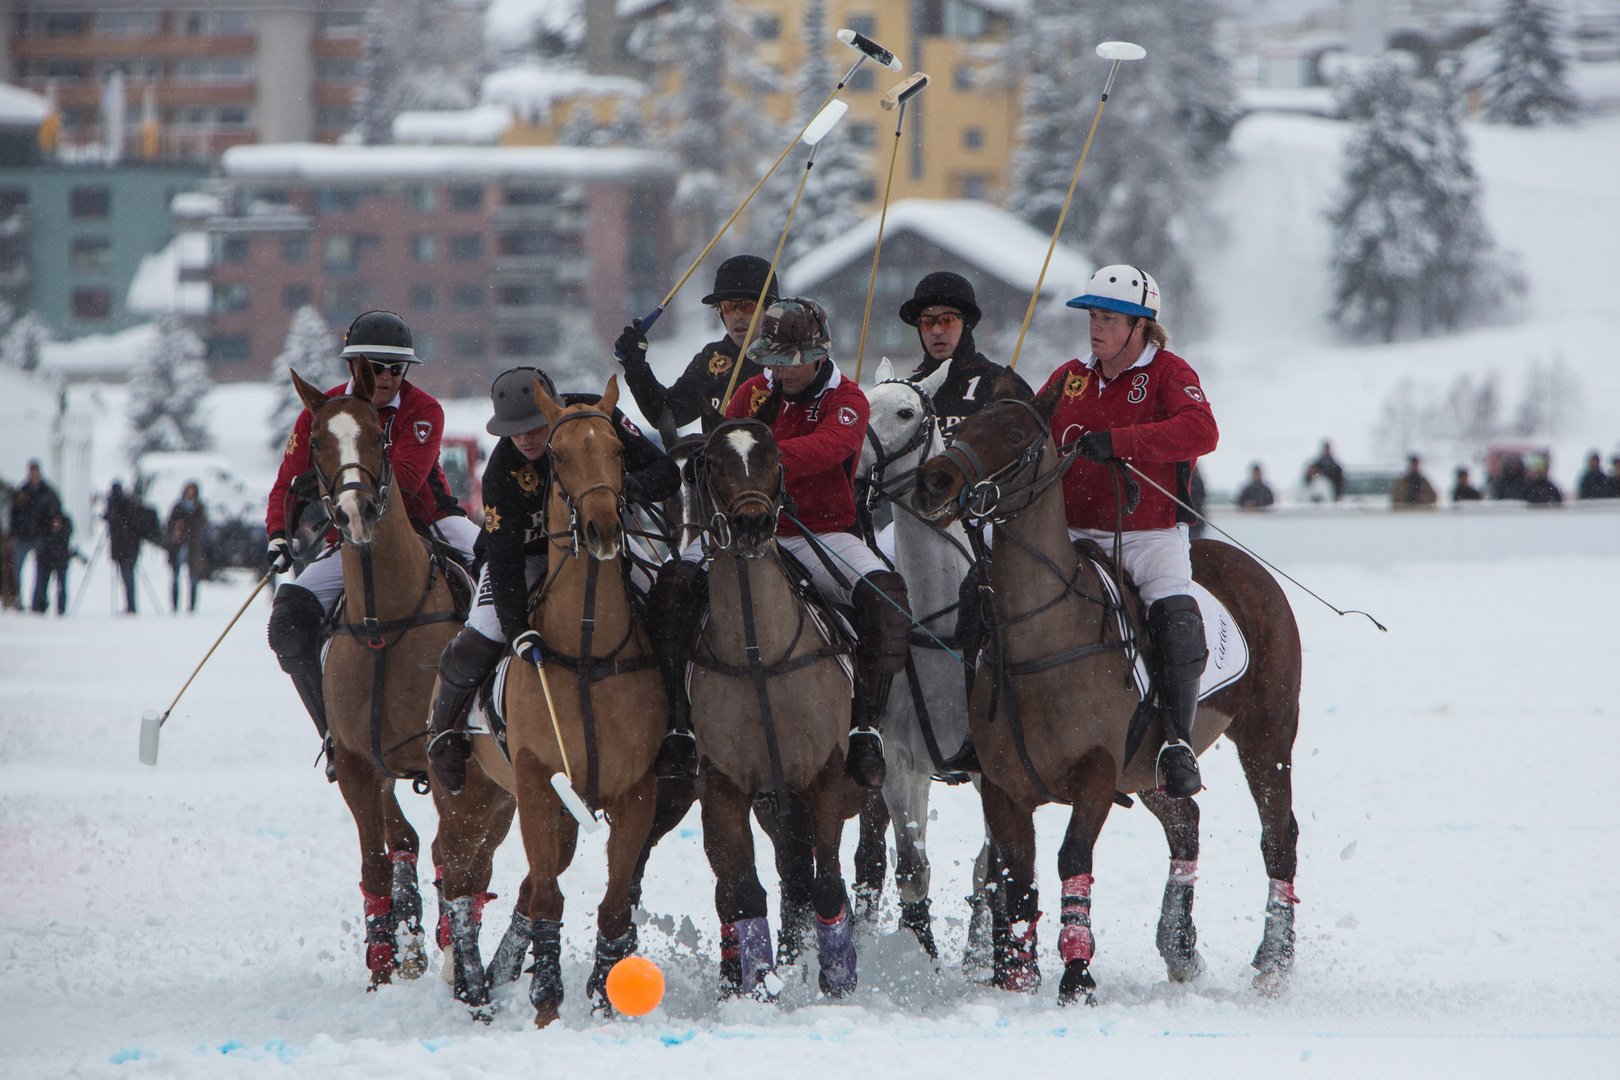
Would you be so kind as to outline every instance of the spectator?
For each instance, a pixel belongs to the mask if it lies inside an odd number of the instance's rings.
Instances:
[[[141,548],[142,508],[138,500],[125,494],[120,482],[114,482],[107,499],[107,507],[104,516],[108,530],[109,557],[118,566],[126,594],[126,614],[136,615],[136,567]]]
[[[1526,488],[1527,482],[1524,463],[1521,457],[1515,454],[1505,456],[1502,460],[1497,474],[1491,477],[1488,487],[1489,497],[1494,500],[1524,500],[1526,496]]]
[[[1608,498],[1620,496],[1620,491],[1616,490],[1609,475],[1603,471],[1600,455],[1597,451],[1592,451],[1588,457],[1586,470],[1581,476],[1578,483],[1577,498],[1582,500]]]
[[[1457,467],[1455,475],[1455,482],[1451,494],[1451,498],[1454,503],[1469,501],[1478,501],[1482,499],[1482,493],[1469,482],[1469,470],[1465,467]]]
[[[166,524],[167,544],[172,572],[171,599],[173,610],[177,613],[179,609],[181,569],[185,568],[189,577],[189,612],[195,613],[198,583],[207,576],[208,570],[204,539],[207,523],[206,511],[200,501],[199,487],[194,481],[185,486],[181,499],[172,508]]]
[[[1334,457],[1329,440],[1324,440],[1318,457],[1307,465],[1306,484],[1310,482],[1309,470],[1314,467],[1331,487],[1333,501],[1339,500],[1343,495],[1344,475],[1342,467]]]
[[[1189,526],[1189,538],[1194,539],[1202,537],[1207,526],[1203,516],[1206,503],[1206,488],[1199,468],[1195,462],[1189,481],[1189,504],[1197,514]]]
[[[1612,491],[1615,497],[1620,498],[1620,454],[1610,458],[1610,469],[1608,475]]]
[[[17,490],[0,478],[0,610],[22,609],[13,539],[10,526],[11,518],[12,498]]]
[[[1433,487],[1420,471],[1420,459],[1416,454],[1408,457],[1407,471],[1397,478],[1391,488],[1391,505],[1396,508],[1432,507],[1438,502],[1438,496]]]
[[[1251,466],[1250,481],[1238,494],[1236,501],[1239,507],[1246,510],[1255,510],[1270,506],[1275,502],[1272,490],[1264,481],[1260,463],[1255,463]]]
[[[40,594],[43,565],[38,556],[54,518],[61,510],[59,495],[42,478],[38,460],[28,462],[28,480],[13,495],[11,503],[11,530],[14,541],[14,565],[20,587],[24,560],[30,552],[35,555],[36,581],[35,596]]]
[[[1301,495],[1303,501],[1319,504],[1337,501],[1337,494],[1331,481],[1323,474],[1319,465],[1314,462],[1306,467]]]
[[[37,569],[32,604],[33,611],[44,615],[48,610],[48,590],[51,578],[57,578],[56,607],[58,616],[65,615],[67,606],[67,573],[72,558],[79,555],[72,543],[73,527],[71,519],[57,511],[53,514],[42,538],[36,555]]]
[[[1562,493],[1548,477],[1545,467],[1537,466],[1529,471],[1524,496],[1525,501],[1533,505],[1561,505],[1563,501]]]

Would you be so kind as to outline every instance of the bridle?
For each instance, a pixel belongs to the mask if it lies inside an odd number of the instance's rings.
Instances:
[[[893,500],[904,491],[889,489],[890,482],[885,475],[889,467],[915,451],[918,459],[912,468],[894,478],[892,484],[901,485],[914,477],[928,456],[938,424],[938,414],[929,394],[915,383],[904,379],[895,378],[880,381],[877,386],[898,385],[911,390],[918,398],[922,419],[910,437],[893,451],[887,451],[873,425],[868,423],[865,436],[877,459],[856,482],[867,489],[862,500],[869,511],[884,501]]]
[[[733,494],[722,508],[713,487],[709,469],[709,447],[721,436],[739,430],[749,430],[773,437],[769,425],[752,418],[734,418],[723,422],[710,432],[704,448],[694,455],[689,464],[693,471],[693,483],[699,495],[702,511],[707,514],[708,523],[702,527],[705,547],[709,552],[730,550],[735,539],[731,523],[745,508],[755,506],[764,507],[766,523],[773,534],[783,505],[783,489],[779,479],[777,490],[771,493],[759,488],[745,488]]]
[[[566,531],[546,533],[546,538],[552,540],[565,536],[569,538],[572,556],[578,557],[583,536],[583,529],[579,520],[578,503],[585,497],[598,490],[607,490],[613,493],[621,518],[625,509],[625,502],[621,487],[616,487],[604,481],[591,484],[577,493],[570,493],[556,473],[555,455],[547,453],[549,483],[561,497],[569,512],[569,522]],[[551,438],[555,438],[557,430],[570,421],[589,419],[601,419],[608,423],[611,434],[617,439],[613,418],[610,414],[594,409],[583,409],[577,412],[565,413],[552,424]]]
[[[1058,466],[1044,474],[1040,471],[1051,435],[1047,420],[1029,402],[1014,398],[1005,398],[992,403],[980,413],[1005,404],[1023,409],[1037,424],[1037,432],[1010,462],[995,471],[989,470],[971,445],[953,436],[941,455],[957,467],[964,481],[956,500],[958,514],[970,530],[988,524],[1002,524],[1028,509],[1048,488],[1060,482],[1077,457],[1058,452]],[[1002,491],[1002,483],[1021,477],[1032,470],[1034,475],[1029,481],[1008,491]],[[1024,501],[1016,507],[1004,505],[1018,499]]]
[[[321,487],[321,503],[331,521],[336,521],[336,500],[346,491],[358,491],[370,498],[378,508],[379,517],[386,512],[393,485],[393,471],[389,453],[392,443],[385,430],[385,437],[381,452],[381,464],[379,470],[375,472],[361,462],[341,464],[332,476],[323,473],[316,452],[310,455],[311,464]],[[337,483],[346,472],[359,472],[364,478]],[[335,401],[346,400],[338,397]]]

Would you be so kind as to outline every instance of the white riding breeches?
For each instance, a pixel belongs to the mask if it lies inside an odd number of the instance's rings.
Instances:
[[[881,559],[857,536],[844,532],[816,533],[816,539],[827,551],[827,559],[853,587],[858,576],[889,569]],[[851,603],[851,591],[841,587],[805,536],[777,536],[778,545],[791,553],[807,568],[816,587],[823,597],[834,603],[847,604]],[[681,553],[683,561],[698,563],[704,561],[700,542],[694,542]]]
[[[1125,531],[1122,536],[1122,566],[1136,584],[1144,604],[1149,605],[1168,596],[1190,594],[1192,581],[1189,527],[1183,523],[1170,528]],[[1090,539],[1106,553],[1112,554],[1114,538],[1113,531],[1072,528],[1068,530],[1071,540]]]
[[[500,624],[489,579],[489,568],[486,562],[479,578],[475,603],[465,624],[493,642],[505,642],[507,638]],[[526,589],[532,590],[548,566],[546,556],[525,556],[525,581]]]
[[[337,556],[340,548],[334,547],[308,565],[290,581],[279,588],[297,586],[313,593],[324,609],[330,612],[343,589],[343,576],[341,558]],[[473,560],[473,547],[480,533],[480,527],[464,516],[456,515],[439,520],[435,525],[446,541],[464,556],[469,563]]]

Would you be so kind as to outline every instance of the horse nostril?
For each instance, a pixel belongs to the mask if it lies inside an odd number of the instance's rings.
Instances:
[[[931,470],[924,474],[923,481],[925,490],[931,494],[938,494],[944,491],[948,486],[948,481],[941,470]]]

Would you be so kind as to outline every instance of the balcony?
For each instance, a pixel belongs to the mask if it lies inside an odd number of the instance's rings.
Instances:
[[[137,56],[144,59],[202,57],[255,53],[257,45],[256,35],[251,32],[227,35],[165,36],[130,37],[85,35],[66,37],[15,37],[10,41],[13,61],[40,59],[120,59]]]

